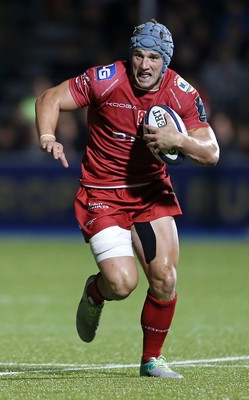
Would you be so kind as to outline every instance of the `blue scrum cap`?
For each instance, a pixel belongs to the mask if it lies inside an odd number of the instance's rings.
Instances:
[[[149,50],[154,51],[160,54],[163,60],[163,64],[162,73],[164,73],[170,63],[173,54],[173,50],[174,46],[171,33],[165,26],[159,23],[153,19],[151,22],[147,22],[136,27],[135,28],[131,38],[130,46],[131,50],[137,48],[141,48],[145,50]]]

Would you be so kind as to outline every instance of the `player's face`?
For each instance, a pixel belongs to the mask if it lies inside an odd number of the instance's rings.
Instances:
[[[138,48],[133,50],[132,57],[132,74],[136,85],[142,89],[148,90],[157,89],[160,83],[160,75],[162,70],[163,64],[163,60],[159,53],[153,51],[149,51]]]

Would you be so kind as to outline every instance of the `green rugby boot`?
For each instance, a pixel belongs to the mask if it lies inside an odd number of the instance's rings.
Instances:
[[[83,295],[80,302],[78,306],[76,317],[76,326],[79,337],[85,342],[91,342],[95,337],[98,328],[101,315],[103,307],[104,307],[104,303],[100,305],[95,305],[92,299],[87,294],[87,288],[90,283],[94,281],[96,275],[92,275],[87,279],[84,290]]]
[[[164,356],[160,355],[158,358],[152,357],[151,357],[147,363],[141,364],[140,369],[140,376],[156,377],[163,378],[183,378],[183,376],[171,370],[167,364]]]

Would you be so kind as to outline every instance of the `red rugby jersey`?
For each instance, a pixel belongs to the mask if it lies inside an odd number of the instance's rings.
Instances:
[[[172,108],[182,117],[187,129],[191,129],[209,125],[205,119],[205,112],[197,91],[174,71],[170,69],[166,70],[159,89],[155,91],[146,91],[135,88],[129,78],[129,64],[125,61],[118,61],[110,65],[90,68],[81,75],[69,80],[70,91],[78,107],[88,106],[89,137],[82,163],[82,185],[97,187],[123,187],[140,184],[165,177],[166,171],[165,165],[161,163],[154,157],[142,138],[142,126],[144,115],[149,107],[156,104],[163,104]]]

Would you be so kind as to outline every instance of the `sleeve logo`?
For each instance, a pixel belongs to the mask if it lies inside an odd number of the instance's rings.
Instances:
[[[97,68],[97,80],[101,81],[105,80],[109,80],[113,78],[116,74],[116,66],[115,64],[111,64],[111,65],[100,67]]]
[[[207,119],[204,105],[201,98],[200,97],[199,95],[195,100],[196,105],[198,112],[199,116],[199,120],[202,122],[207,122]]]
[[[181,77],[180,78],[179,74],[175,80],[175,84],[179,87],[179,89],[186,93],[190,93],[195,91],[195,89],[186,81]]]

